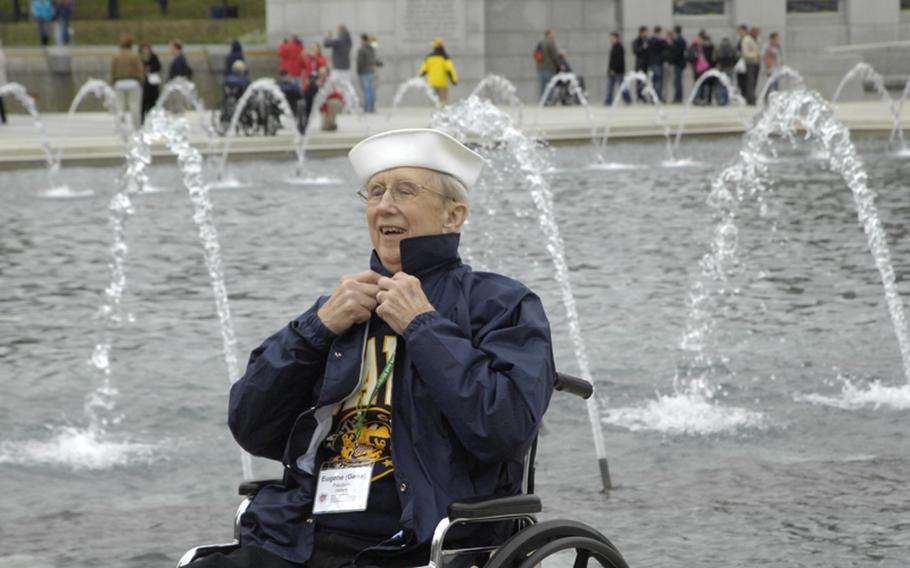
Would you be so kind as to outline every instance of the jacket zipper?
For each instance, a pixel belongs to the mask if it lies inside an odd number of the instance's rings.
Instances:
[[[368,337],[370,326],[369,320],[366,324],[363,339],[363,345],[361,353],[359,374],[357,383],[352,391],[347,395],[335,403],[341,402],[349,398],[355,394],[360,387],[363,381],[364,358],[366,353]],[[320,407],[318,402],[308,409],[300,413],[296,419],[290,431],[291,433],[295,431],[301,419],[306,416],[315,413]],[[284,451],[284,456],[288,457],[289,445],[293,437],[289,434]],[[295,465],[300,457],[292,461]],[[290,463],[286,463],[284,467],[291,467]],[[334,403],[328,403],[321,406],[327,406]],[[322,439],[320,441],[315,447],[322,443]]]

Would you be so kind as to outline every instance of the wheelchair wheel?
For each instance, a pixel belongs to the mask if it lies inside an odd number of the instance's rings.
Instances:
[[[237,127],[238,133],[242,133],[247,137],[256,135],[259,125],[259,119],[256,110],[247,105],[246,109],[241,113]]]
[[[214,131],[218,136],[224,136],[227,132],[229,125],[229,121],[225,122],[223,118],[224,114],[223,109],[212,109],[211,116],[211,124]]]
[[[281,115],[281,111],[279,107],[270,105],[269,110],[266,115],[266,118],[264,126],[265,135],[270,136],[275,136],[281,127],[281,123],[280,119]]]
[[[594,560],[605,568],[629,568],[619,553],[601,541],[584,537],[568,537],[551,541],[538,549],[519,564],[519,568],[533,568],[540,565],[545,559],[563,551],[574,549],[576,553],[573,568],[583,568],[587,566],[590,560]]]
[[[539,523],[526,528],[516,534],[499,548],[483,568],[518,568],[531,555],[550,543],[571,538],[580,538],[599,543],[611,550],[616,555],[613,559],[615,568],[628,568],[615,546],[603,535],[598,531],[583,523],[569,520],[551,520]],[[562,547],[559,551],[566,549]]]

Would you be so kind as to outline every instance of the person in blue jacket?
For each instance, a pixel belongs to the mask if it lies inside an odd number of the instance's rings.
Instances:
[[[425,566],[433,531],[452,502],[474,497],[511,495],[521,491],[524,456],[537,433],[553,389],[555,374],[549,325],[540,299],[523,284],[502,275],[474,271],[458,257],[459,232],[468,214],[468,192],[480,176],[483,159],[448,135],[432,129],[405,129],[378,134],[359,143],[348,155],[360,182],[373,250],[368,270],[342,278],[337,288],[253,350],[245,375],[230,389],[229,426],[240,445],[254,455],[283,461],[284,482],[264,487],[241,518],[241,547],[229,555],[203,558],[199,566],[304,566],[315,568],[350,566]],[[485,525],[480,536],[500,540],[503,535]],[[465,531],[451,533],[456,541],[468,536]]]

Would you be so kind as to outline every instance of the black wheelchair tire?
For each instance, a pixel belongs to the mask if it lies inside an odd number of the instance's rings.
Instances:
[[[533,568],[540,565],[544,559],[566,550],[575,549],[576,557],[573,568],[585,568],[588,564],[588,560],[593,559],[605,568],[630,568],[618,552],[600,540],[584,537],[567,537],[554,540],[539,548],[519,564],[518,568]]]
[[[600,542],[612,550],[618,555],[618,550],[603,534],[586,524],[577,521],[556,519],[537,523],[520,531],[502,545],[483,568],[512,568],[516,566],[525,558],[536,550],[553,541],[574,537],[586,538],[595,541]]]

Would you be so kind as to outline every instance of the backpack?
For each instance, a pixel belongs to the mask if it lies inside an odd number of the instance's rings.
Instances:
[[[699,55],[700,55],[699,44],[692,43],[686,50],[684,55],[686,62],[691,63],[696,63]]]
[[[533,53],[533,58],[537,63],[541,63],[544,59],[544,55],[542,47],[542,43],[538,43]]]

